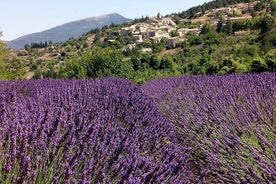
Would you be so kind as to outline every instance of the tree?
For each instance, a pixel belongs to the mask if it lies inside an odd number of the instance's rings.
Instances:
[[[248,28],[246,22],[243,20],[236,20],[238,21],[234,21],[233,26],[232,24],[233,32],[235,32],[243,30],[247,30]]]
[[[204,24],[203,26],[200,34],[205,34],[215,31],[214,26],[208,23]]]
[[[258,57],[258,58],[253,59],[253,60],[251,64],[251,72],[255,72],[258,73],[262,72],[267,71],[268,67],[267,69],[267,65],[263,59]]]
[[[5,60],[5,46],[4,42],[0,40],[0,78],[1,80],[6,79],[8,78],[8,74],[7,67]],[[2,32],[0,32],[0,37],[2,36]]]
[[[173,20],[177,25],[179,24],[181,19],[178,15],[174,15]]]
[[[225,21],[225,19],[221,17],[217,25],[216,31],[218,32],[222,32],[224,27]]]
[[[225,31],[227,34],[232,34],[233,32],[233,22],[230,20],[228,20],[226,24]]]
[[[276,46],[276,32],[271,32],[270,34],[266,34],[261,40],[262,46],[263,51],[266,52],[267,52],[272,49]]]
[[[134,71],[132,67],[131,62],[125,61],[123,61],[123,56],[121,52],[117,50],[110,48],[110,47],[102,49],[103,48],[94,47],[89,54],[81,58],[81,62],[85,63],[87,70],[87,77],[90,78],[94,78],[111,76],[115,76],[130,79],[130,81],[133,77],[133,73]]]
[[[151,67],[156,70],[159,68],[161,60],[160,59],[157,55],[152,55],[150,58],[150,64],[149,62],[150,67]]]
[[[198,45],[203,43],[202,37],[200,37],[196,35],[193,33],[190,32],[185,35],[185,36],[187,39],[189,44],[192,45]]]
[[[162,69],[171,69],[173,66],[173,59],[169,56],[164,56],[166,57],[162,57],[162,59],[161,59],[159,68]]]
[[[273,53],[272,51],[271,53],[267,53],[265,57],[265,62],[267,66],[269,71],[271,72],[276,71],[276,52]]]
[[[219,67],[217,62],[213,60],[210,60],[204,64],[204,69],[205,67],[206,74],[214,74],[218,72],[219,71]]]
[[[131,80],[133,79],[133,75],[134,71],[131,62],[127,61],[123,61],[123,56],[121,52],[117,50],[110,47],[105,48],[93,47],[90,52],[83,55],[68,59],[65,66],[61,71],[59,75],[64,78],[93,78],[108,77],[113,76],[125,78]]]
[[[276,2],[275,1],[271,1],[270,6],[271,15],[275,17],[276,15]]]
[[[172,37],[175,37],[179,36],[179,32],[176,30],[172,30],[170,33],[171,38]]]
[[[135,56],[133,57],[131,57],[131,62],[134,70],[139,70],[141,67],[142,66],[141,59]]]
[[[255,12],[256,11],[260,11],[265,9],[266,7],[265,3],[263,2],[258,2],[254,7]]]
[[[265,33],[273,29],[274,27],[275,29],[275,17],[274,17],[270,15],[265,15],[260,21],[260,25],[259,25],[261,30],[261,34]]]
[[[26,51],[30,51],[31,47],[29,44],[25,44],[24,47],[24,48]]]

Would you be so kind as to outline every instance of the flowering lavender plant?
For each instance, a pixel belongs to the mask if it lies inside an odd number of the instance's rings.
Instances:
[[[140,87],[126,80],[113,78],[99,79],[91,81],[87,80],[48,80],[0,82],[0,183],[213,183],[273,183],[276,179],[275,173],[276,157],[276,133],[275,129],[276,105],[275,87],[276,79],[275,73],[268,74],[232,75],[219,77],[215,76],[197,76],[176,77],[154,80]]]
[[[276,91],[276,76],[274,72],[269,74],[232,75],[224,76],[197,76],[175,77],[155,80],[145,84],[142,88],[143,92],[152,97],[159,106],[165,118],[171,122],[176,130],[179,143],[183,145],[190,145],[192,149],[192,158],[189,162],[193,169],[193,172],[199,174],[198,182],[233,183],[271,183],[276,181]]]
[[[161,113],[151,99],[143,94],[139,87],[123,79],[110,78],[91,81],[85,80],[68,81],[64,80],[49,80],[6,82],[0,82],[0,169],[0,182],[13,183],[190,183],[195,179],[195,175],[188,169],[189,149],[178,145],[175,140],[175,133],[170,123],[162,118]]]

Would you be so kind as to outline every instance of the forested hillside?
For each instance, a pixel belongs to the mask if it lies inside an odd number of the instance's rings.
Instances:
[[[92,17],[70,22],[60,25],[57,26],[44,31],[27,35],[22,36],[16,39],[12,40],[8,42],[8,46],[13,49],[17,49],[24,48],[24,44],[32,45],[36,47],[39,47],[46,42],[54,43],[63,42],[67,40],[72,37],[78,37],[84,33],[85,33],[92,29],[97,28],[101,28],[104,26],[112,24],[120,24],[124,22],[130,21],[130,19],[128,19],[118,14],[114,13],[112,14],[108,14],[95,17]]]
[[[276,1],[262,1],[258,2],[244,1],[221,1],[217,0],[200,6],[194,7],[186,11],[165,16],[159,14],[155,17],[143,17],[130,23],[106,26],[101,29],[94,29],[79,38],[72,38],[64,43],[52,44],[47,44],[37,47],[26,45],[24,50],[14,51],[7,51],[7,62],[8,71],[12,71],[13,78],[37,78],[95,78],[107,76],[116,76],[126,78],[140,84],[152,79],[161,77],[191,74],[216,74],[220,75],[234,73],[269,72],[276,71],[276,31],[275,26]]]

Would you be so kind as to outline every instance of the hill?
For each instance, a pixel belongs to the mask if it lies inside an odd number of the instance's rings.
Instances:
[[[25,43],[26,44],[37,43],[48,41],[47,42],[51,41],[52,43],[63,42],[67,40],[72,37],[76,37],[80,36],[85,33],[86,33],[92,29],[99,28],[109,25],[113,23],[116,24],[120,24],[124,22],[130,21],[130,19],[128,19],[116,13],[111,13],[113,14],[108,14],[84,19],[67,23],[62,25],[57,26],[53,28],[37,33],[26,35],[11,41],[8,43],[8,47],[12,48],[13,49],[17,49],[24,48]]]
[[[275,1],[268,2],[260,1],[245,3],[239,1],[235,4],[230,2],[226,5],[217,6],[222,1],[218,0],[210,4],[206,4],[180,13],[163,16],[159,14],[155,17],[146,17],[122,24],[105,26],[100,29],[93,29],[80,37],[67,40],[66,42],[47,45],[36,45],[19,50],[8,52],[8,65],[9,71],[13,71],[11,78],[67,78],[97,78],[111,76],[126,78],[140,84],[153,79],[162,77],[192,74],[197,75],[221,75],[234,73],[269,72],[276,71],[276,18],[276,5]]]

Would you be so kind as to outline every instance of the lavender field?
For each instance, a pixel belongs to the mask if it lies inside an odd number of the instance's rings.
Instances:
[[[112,78],[106,78],[94,80],[49,80],[0,82],[0,183],[119,183],[123,184],[154,183],[270,183],[276,182],[276,73],[268,74],[233,75],[221,76],[188,76],[157,79],[140,86],[124,79]]]

